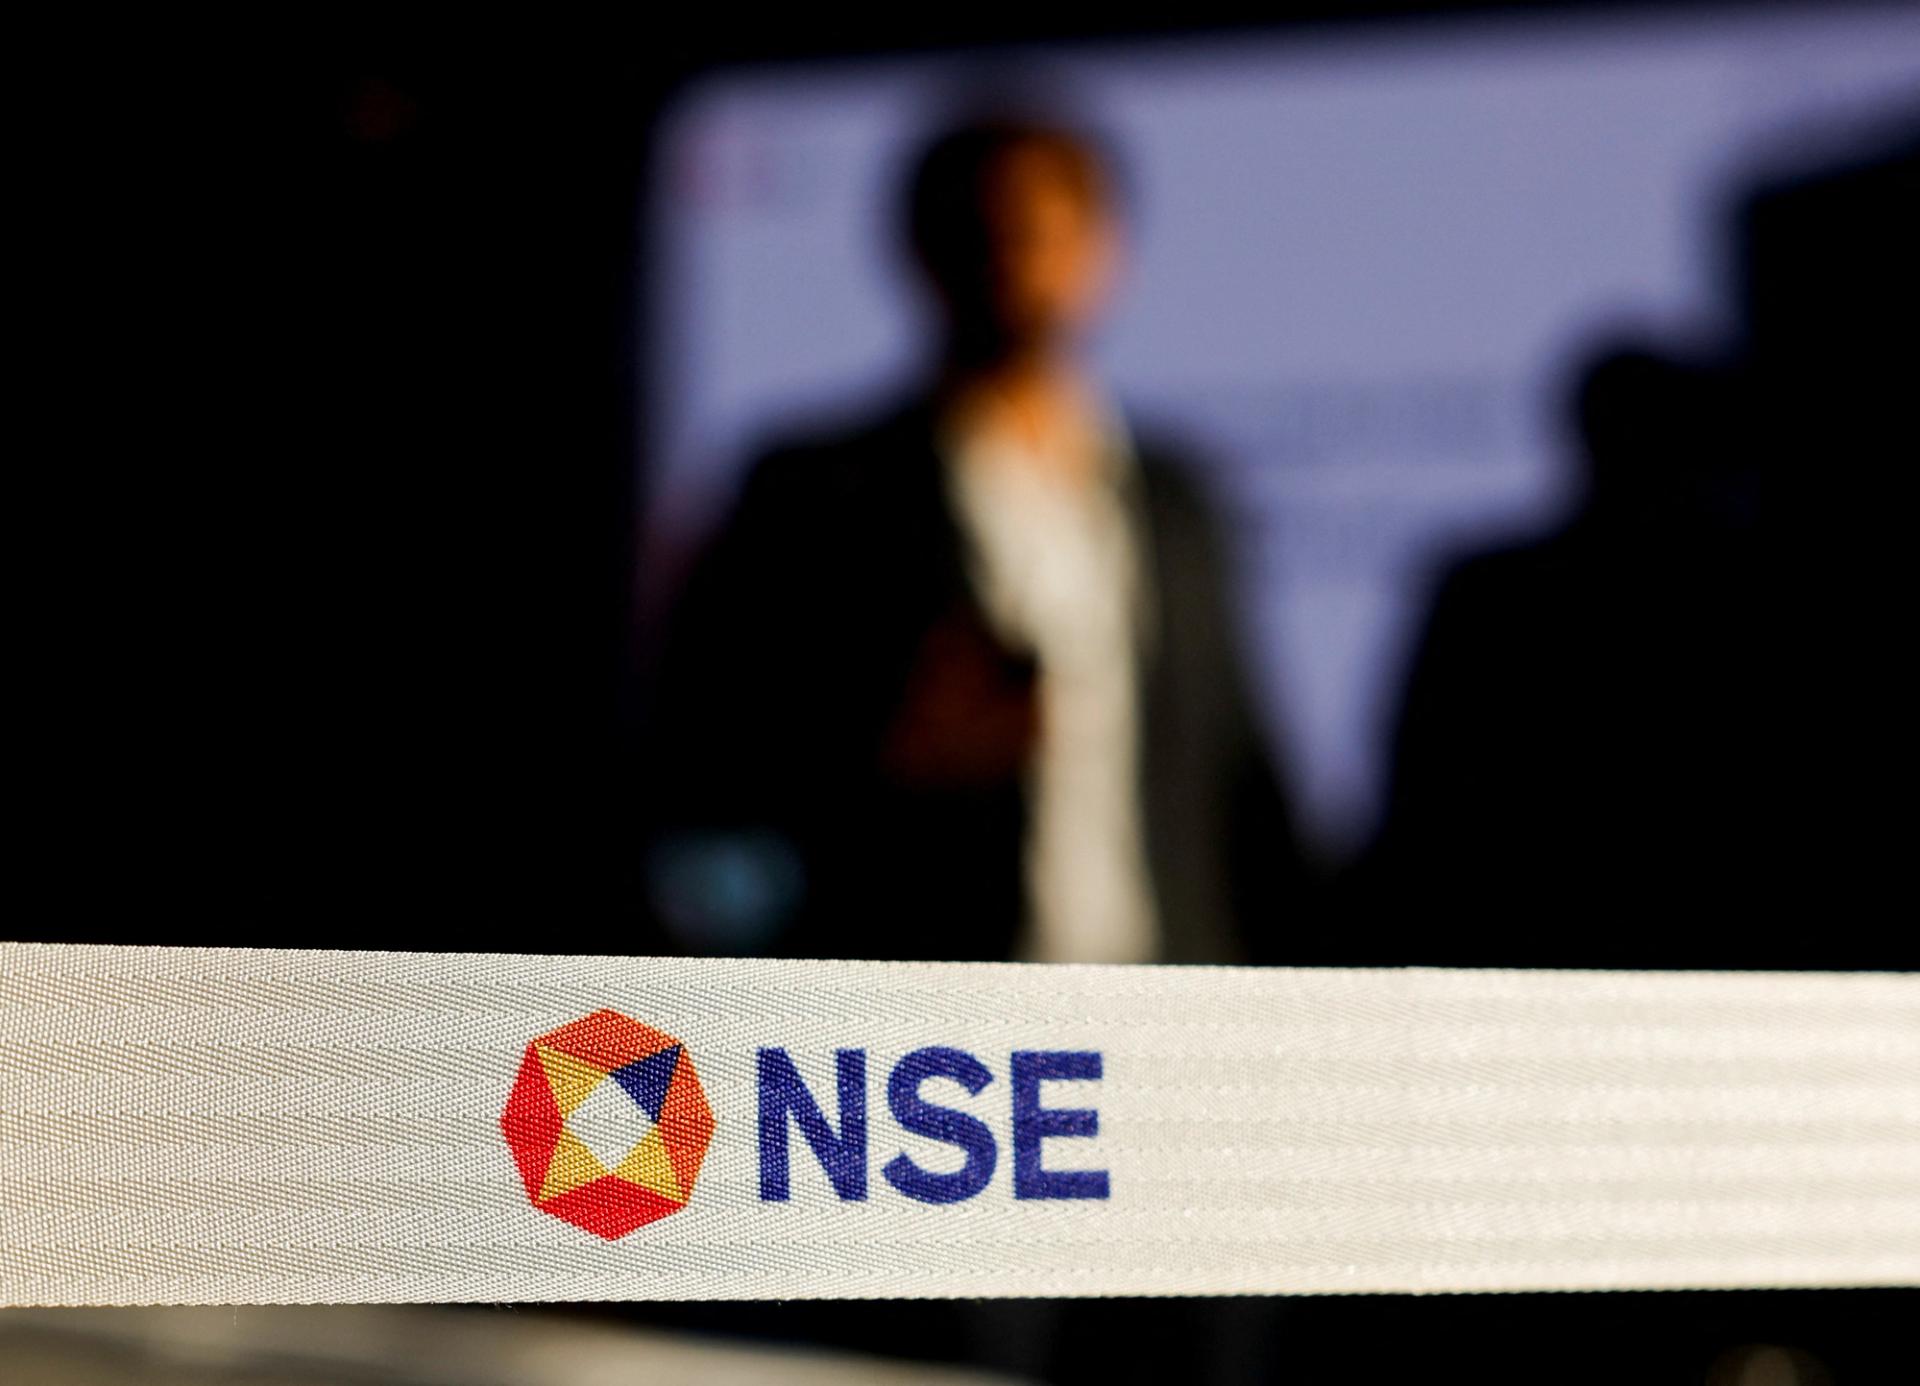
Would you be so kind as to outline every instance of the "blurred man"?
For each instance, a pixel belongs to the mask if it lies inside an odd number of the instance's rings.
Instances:
[[[1270,956],[1298,917],[1301,875],[1292,832],[1243,690],[1212,526],[1172,457],[1134,431],[1080,362],[1080,345],[1105,303],[1121,256],[1115,172],[1091,140],[1051,123],[993,120],[937,138],[917,161],[904,204],[907,237],[943,323],[935,369],[917,396],[852,430],[777,447],[755,465],[733,516],[690,582],[665,652],[655,705],[649,893],[671,942],[685,948],[844,956],[1072,961],[1225,961]]]
[[[1766,799],[1768,767],[1755,755],[1756,522],[1751,452],[1728,444],[1736,419],[1728,371],[1635,346],[1599,354],[1581,377],[1574,410],[1589,482],[1584,505],[1558,533],[1456,563],[1442,583],[1415,661],[1394,744],[1394,774],[1384,830],[1368,864],[1369,918],[1343,935],[1348,961],[1466,965],[1709,965],[1717,935],[1643,906],[1652,897],[1705,918],[1746,855]],[[1442,903],[1461,914],[1444,932],[1425,927]]]
[[[1359,883],[1360,918],[1333,961],[1603,967],[1913,968],[1913,930],[1887,928],[1883,902],[1906,893],[1915,695],[1909,645],[1913,327],[1920,310],[1913,246],[1920,244],[1920,120],[1907,116],[1845,162],[1777,175],[1739,197],[1731,226],[1744,339],[1726,362],[1686,365],[1645,349],[1605,357],[1585,375],[1577,412],[1593,483],[1586,505],[1568,528],[1534,544],[1466,559],[1442,583],[1401,711],[1387,824]],[[1423,927],[1437,908],[1461,917],[1446,931]]]

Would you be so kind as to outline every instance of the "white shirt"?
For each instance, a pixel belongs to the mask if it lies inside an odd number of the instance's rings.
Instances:
[[[1159,955],[1159,934],[1144,853],[1139,793],[1138,614],[1144,590],[1139,546],[1121,490],[1133,461],[1130,443],[1117,415],[1107,410],[1104,445],[1093,484],[1076,485],[1057,467],[1023,453],[1022,444],[1002,436],[950,432],[945,450],[948,492],[967,544],[970,578],[988,619],[1002,640],[1033,652],[1039,669],[1040,735],[1027,783],[1028,829],[1024,849],[1028,911],[1018,955],[1024,960],[1054,962],[1145,962]]]

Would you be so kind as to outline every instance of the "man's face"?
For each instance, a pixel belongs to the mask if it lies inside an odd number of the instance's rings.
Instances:
[[[1097,317],[1108,296],[1118,257],[1118,230],[1104,194],[1066,152],[1040,144],[1015,145],[996,156],[983,177],[970,253],[942,287],[956,328],[975,345],[991,352],[1008,354],[1048,349],[1074,337]]]

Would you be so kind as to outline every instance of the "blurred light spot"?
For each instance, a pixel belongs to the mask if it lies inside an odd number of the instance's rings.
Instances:
[[[648,892],[659,916],[680,943],[698,950],[725,953],[754,952],[769,943],[798,910],[804,892],[804,873],[799,852],[787,838],[770,830],[678,834],[664,839],[650,851],[647,863]]]

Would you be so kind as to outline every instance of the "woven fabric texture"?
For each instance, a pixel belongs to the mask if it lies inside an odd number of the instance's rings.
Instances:
[[[1920,979],[1909,976],[949,965],[108,947],[0,944],[0,1304],[84,1304],[999,1296],[1887,1285],[1920,1283]]]

